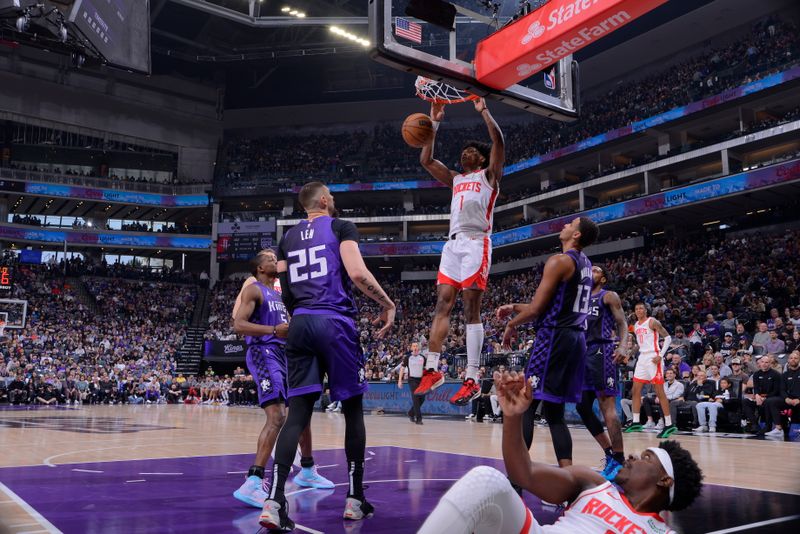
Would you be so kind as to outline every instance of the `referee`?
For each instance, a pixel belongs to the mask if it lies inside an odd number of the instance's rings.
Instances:
[[[408,372],[408,384],[410,388],[412,401],[412,407],[408,412],[410,421],[422,426],[421,406],[425,400],[424,396],[414,395],[414,392],[419,385],[423,374],[425,359],[420,353],[419,344],[415,342],[411,344],[411,351],[409,355],[405,357],[404,361],[399,373],[398,384],[398,388],[402,390],[404,374]]]

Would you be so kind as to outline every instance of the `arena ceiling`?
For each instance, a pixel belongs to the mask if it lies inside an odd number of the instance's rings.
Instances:
[[[226,109],[328,102],[357,101],[410,97],[413,80],[410,76],[371,61],[361,46],[344,41],[329,31],[328,25],[338,24],[355,33],[366,35],[366,17],[369,3],[364,0],[151,0],[153,74],[178,75],[226,87]],[[709,4],[719,4],[720,15],[734,15],[730,0],[672,0],[666,4],[582,52],[578,59],[583,61]],[[305,12],[305,20],[289,16],[280,10],[286,5]],[[514,13],[518,0],[502,0],[501,13]],[[482,10],[477,0],[454,0],[477,10]],[[768,3],[783,4],[783,0],[764,0]]]

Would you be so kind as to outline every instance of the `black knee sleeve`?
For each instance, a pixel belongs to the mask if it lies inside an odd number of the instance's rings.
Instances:
[[[598,419],[593,410],[593,405],[596,397],[593,391],[584,391],[582,398],[580,403],[576,404],[576,410],[581,418],[582,421],[593,437],[594,436],[604,433],[604,427],[601,421]]]
[[[564,421],[564,404],[548,402],[544,400],[543,410],[543,414],[547,421],[550,428],[555,453],[558,460],[572,460],[572,442],[570,433]]]
[[[523,415],[523,436],[527,449],[529,450],[532,443],[535,423],[534,422],[536,412],[540,402],[539,400],[533,400],[531,405]]]
[[[362,395],[358,395],[342,401],[342,412],[344,416],[346,425],[345,436],[345,450],[348,461],[363,460],[365,451],[366,441],[366,435],[363,412]]]
[[[276,444],[275,459],[275,463],[281,465],[290,466],[294,458],[300,436],[309,423],[313,412],[313,408],[319,396],[318,392],[313,394],[292,397],[289,401],[289,412],[279,436]]]

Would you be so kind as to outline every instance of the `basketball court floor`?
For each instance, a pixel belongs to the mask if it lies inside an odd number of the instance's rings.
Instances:
[[[258,511],[235,500],[230,494],[240,485],[250,464],[263,415],[257,408],[146,405],[142,406],[14,407],[0,409],[0,521],[13,533],[65,532],[70,533],[165,532],[258,533]],[[501,424],[430,418],[421,426],[411,424],[405,417],[369,415],[366,476],[367,496],[376,507],[375,518],[350,524],[341,519],[347,483],[343,441],[344,421],[340,414],[315,413],[312,423],[316,462],[321,472],[337,484],[335,490],[306,490],[288,483],[287,492],[298,533],[414,533],[448,487],[473,466],[490,465],[501,469]],[[767,440],[681,435],[677,438],[691,451],[704,470],[707,484],[702,499],[689,511],[667,515],[667,521],[681,533],[759,532],[764,533],[800,532],[800,444]],[[584,428],[572,428],[576,463],[598,466],[603,455]],[[547,427],[538,427],[531,457],[555,464]],[[541,524],[554,522],[558,512],[527,493],[525,499]],[[625,435],[626,452],[637,452],[658,442],[654,434]]]

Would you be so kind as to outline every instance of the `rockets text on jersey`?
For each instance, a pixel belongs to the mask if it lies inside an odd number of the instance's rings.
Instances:
[[[491,187],[486,176],[486,169],[470,173],[457,175],[453,179],[449,235],[463,232],[487,234],[491,233],[493,222],[493,211],[499,187]]]

